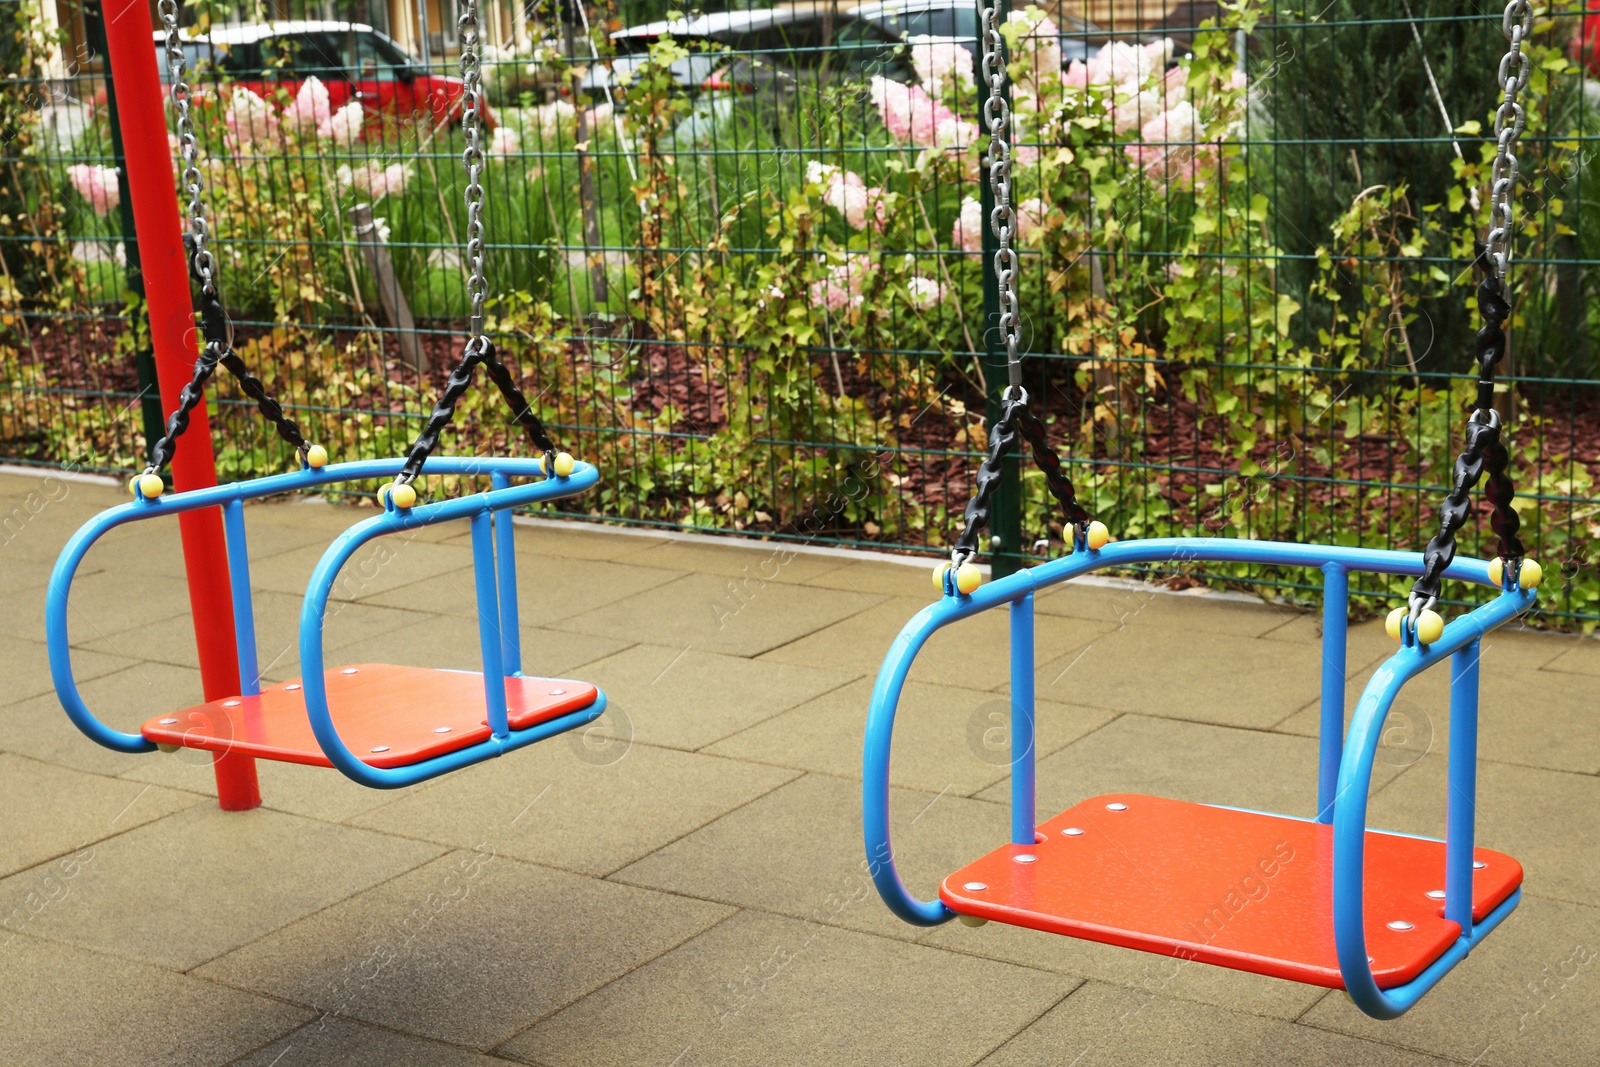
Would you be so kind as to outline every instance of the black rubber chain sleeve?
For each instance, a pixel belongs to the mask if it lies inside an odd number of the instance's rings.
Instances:
[[[1479,375],[1474,415],[1466,430],[1466,448],[1455,460],[1451,489],[1440,509],[1440,528],[1424,548],[1424,572],[1414,585],[1412,593],[1427,600],[1440,596],[1442,576],[1456,555],[1455,536],[1472,512],[1471,492],[1487,470],[1488,476],[1484,494],[1493,507],[1491,526],[1498,538],[1497,553],[1503,560],[1518,561],[1526,552],[1517,532],[1521,522],[1512,504],[1514,489],[1509,473],[1509,454],[1502,440],[1498,420],[1492,417],[1495,368],[1504,356],[1506,342],[1504,326],[1511,310],[1498,280],[1486,269],[1478,288],[1478,301],[1483,323],[1474,339]],[[1479,268],[1488,266],[1479,245]]]
[[[990,428],[988,453],[980,465],[976,476],[974,494],[967,504],[964,513],[964,526],[954,546],[965,556],[969,557],[978,553],[978,538],[990,519],[992,498],[1002,480],[1004,459],[1015,450],[1020,435],[1015,419],[1017,401],[1003,400],[1000,419]]]
[[[176,449],[177,438],[181,436],[189,426],[192,412],[204,399],[204,384],[214,372],[218,363],[218,355],[208,344],[196,361],[191,379],[182,389],[178,405],[168,418],[164,434],[152,447],[150,457],[150,469],[159,472],[169,463]]]
[[[410,481],[420,473],[425,462],[437,447],[443,430],[451,423],[457,402],[470,386],[475,368],[481,363],[511,408],[517,423],[523,427],[532,443],[546,456],[546,476],[552,473],[556,447],[539,418],[535,415],[508,368],[496,356],[493,344],[485,339],[480,346],[469,345],[461,360],[452,372],[438,402],[408,454],[399,476],[401,481]]]
[[[1034,460],[1045,476],[1048,488],[1062,508],[1064,527],[1086,525],[1090,520],[1089,513],[1076,501],[1075,488],[1067,476],[1059,456],[1049,445],[1044,423],[1025,405],[1019,414],[1018,421],[1021,434],[1029,445]]]
[[[1050,491],[1062,507],[1065,524],[1069,526],[1088,522],[1089,516],[1076,500],[1073,486],[1066,476],[1059,458],[1049,446],[1043,422],[1034,415],[1023,397],[1002,399],[1001,417],[991,429],[988,455],[980,465],[976,480],[975,491],[965,510],[964,527],[954,546],[964,555],[977,554],[979,536],[990,520],[992,498],[1001,481],[1004,459],[1017,449],[1019,440],[1026,440],[1036,463],[1044,471]]]
[[[190,251],[190,274],[199,287],[199,311],[204,348],[196,363],[193,376],[180,395],[179,407],[169,418],[164,435],[151,450],[150,464],[155,471],[163,470],[175,453],[177,440],[188,428],[193,410],[203,398],[203,386],[220,363],[237,379],[243,392],[255,402],[260,413],[274,425],[280,437],[303,454],[308,445],[298,424],[286,416],[281,406],[232,348],[229,318],[216,287],[208,288],[195,273],[192,254],[192,237],[185,235],[185,245]]]

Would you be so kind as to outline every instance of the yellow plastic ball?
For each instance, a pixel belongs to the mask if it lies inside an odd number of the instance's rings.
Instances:
[[[1437,612],[1425,609],[1420,614],[1417,621],[1417,636],[1422,644],[1431,644],[1438,641],[1442,636],[1445,624],[1443,618]]]
[[[1097,550],[1103,547],[1112,540],[1108,529],[1103,522],[1096,520],[1089,523],[1086,530],[1086,542],[1090,550]]]
[[[313,445],[308,448],[305,458],[309,468],[320,469],[328,463],[329,458],[326,448],[320,445]]]
[[[388,495],[396,507],[402,509],[408,509],[415,505],[417,498],[416,490],[409,484],[392,484]]]
[[[980,917],[962,914],[957,917],[961,924],[970,928],[979,928],[987,924],[989,920]]]
[[[130,494],[137,496],[141,493],[145,499],[156,499],[164,492],[165,486],[163,481],[159,475],[152,473],[148,473],[134,476],[129,483]]]
[[[560,452],[555,456],[554,466],[556,477],[569,477],[575,469],[575,460],[569,453]]]
[[[1488,575],[1491,582],[1494,586],[1503,587],[1504,581],[1504,561],[1497,557],[1490,561],[1488,567]]]
[[[1385,631],[1392,640],[1400,641],[1402,637],[1402,623],[1407,614],[1408,609],[1404,607],[1399,607],[1392,610],[1386,618]]]
[[[969,562],[961,564],[957,569],[955,582],[957,590],[962,594],[970,594],[980,586],[982,581],[982,575],[977,565]]]
[[[1523,589],[1529,590],[1537,588],[1542,583],[1542,567],[1535,561],[1531,559],[1524,559],[1519,570],[1519,586]]]
[[[945,577],[951,565],[950,561],[945,561],[938,564],[932,571],[932,581],[936,590],[943,594],[945,590]]]

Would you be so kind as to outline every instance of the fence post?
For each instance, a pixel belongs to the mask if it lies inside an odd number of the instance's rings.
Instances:
[[[125,257],[125,279],[128,290],[143,304],[145,297],[145,288],[118,112],[117,97],[108,58],[101,0],[86,0],[82,10],[88,47],[101,58],[112,153],[116,166],[119,196],[118,214]],[[164,432],[164,416],[159,389],[153,351],[147,342],[136,347],[133,358],[138,384],[147,455]]]
[[[989,184],[988,156],[985,150],[980,175],[983,245],[982,281],[985,329],[983,334],[987,424],[992,427],[1000,420],[1003,394],[1007,385],[1007,347],[998,325],[1000,310],[995,257],[998,245],[989,222],[995,201]],[[993,500],[990,528],[989,548],[993,578],[1002,577],[1019,569],[1022,561],[1020,456],[1015,452],[1003,462],[1002,477]],[[982,79],[981,57],[978,63],[977,100],[980,144],[987,146],[988,127],[984,117],[984,102],[990,90]],[[1010,6],[1006,0],[994,0],[997,27],[1005,24]],[[982,37],[982,13],[986,0],[977,0],[980,57],[987,44]],[[1002,92],[1009,108],[1011,86],[1007,78]]]
[[[404,295],[399,288],[389,251],[377,229],[370,204],[360,203],[349,209],[355,235],[376,283],[386,325],[397,331],[401,361],[420,374],[427,375],[431,370],[431,360],[421,347],[412,312]]]
[[[566,61],[572,65],[571,90],[576,112],[576,149],[579,174],[579,190],[583,222],[583,241],[586,260],[599,259],[588,263],[591,280],[591,308],[595,311],[602,311],[609,301],[605,253],[598,250],[602,244],[599,217],[599,207],[589,142],[595,134],[588,126],[588,110],[581,97],[581,80],[574,60],[576,55],[574,24],[581,13],[563,9],[560,14],[563,27]]]

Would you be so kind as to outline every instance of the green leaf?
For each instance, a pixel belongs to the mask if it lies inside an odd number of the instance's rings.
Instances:
[[[1278,334],[1284,337],[1288,336],[1292,317],[1301,310],[1301,305],[1287,295],[1279,295],[1276,310],[1276,326]]]

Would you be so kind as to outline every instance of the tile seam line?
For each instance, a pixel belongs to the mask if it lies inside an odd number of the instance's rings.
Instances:
[[[1299,1026],[1323,1034],[1329,1034],[1383,1048],[1388,1048],[1425,1057],[1442,1064],[1471,1064],[1471,1061],[1417,1046],[1392,1042],[1374,1038],[1310,1021],[1296,1021],[1290,1025]]]
[[[216,979],[198,975],[193,972],[219,961],[228,956],[251,947],[266,939],[311,919],[333,908],[374,891],[400,878],[413,873],[455,852],[470,851],[430,842],[422,842],[440,849],[439,853],[425,859],[418,863],[297,917],[184,969],[180,969],[178,973],[234,988],[242,989]],[[243,990],[267,996],[255,990]],[[317,1010],[314,1006],[302,1005]],[[286,1003],[296,1003],[285,999]]]
[[[1062,1004],[1072,997],[1074,993],[1088,984],[1089,980],[1080,976],[1068,976],[1078,978],[1077,983],[1044,1009],[994,1046],[971,1062],[971,1067],[977,1067],[989,1060]]]
[[[713,746],[741,735],[750,730],[767,723],[780,716],[786,714],[814,701],[822,699],[864,679],[866,675],[854,675],[793,705],[783,708],[727,734],[709,741],[697,748],[682,750],[701,754],[715,756],[719,754],[705,751]],[[791,664],[780,664],[784,666],[798,666]],[[830,670],[833,668],[816,668]],[[775,665],[779,661],[772,661]]]
[[[804,771],[795,771],[791,776],[741,803],[712,817],[653,849],[598,876],[600,880],[613,881],[613,876],[700,831],[738,812],[763,799],[803,777]],[[630,884],[625,882],[616,882],[623,885]],[[775,768],[792,770],[788,768]]]
[[[717,929],[746,910],[734,904],[730,912],[703,928],[665,947],[660,951],[560,1007],[536,1017],[525,1026],[487,1049],[490,1054],[501,1055],[499,1050],[531,1031],[544,1022],[552,1019],[607,988],[695,940]],[[507,1054],[501,1058],[514,1059]],[[701,901],[707,903],[722,904],[718,902]],[[513,1062],[531,1062],[522,1060],[513,1060]]]

